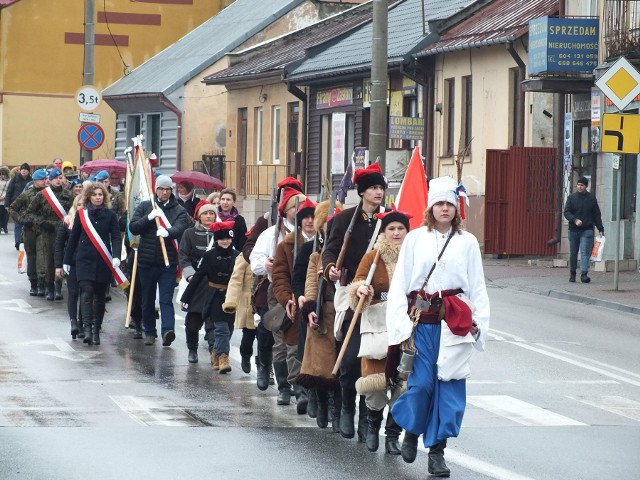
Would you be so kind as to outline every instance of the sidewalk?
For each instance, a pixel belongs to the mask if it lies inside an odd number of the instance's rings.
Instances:
[[[640,315],[640,274],[636,271],[625,271],[619,273],[618,284],[618,291],[614,290],[614,273],[589,271],[591,282],[587,284],[580,283],[580,276],[578,272],[577,283],[569,283],[569,268],[555,268],[528,264],[529,258],[519,258],[501,259],[486,258],[483,262],[486,281],[488,286],[494,285],[587,304],[591,304],[631,314]]]

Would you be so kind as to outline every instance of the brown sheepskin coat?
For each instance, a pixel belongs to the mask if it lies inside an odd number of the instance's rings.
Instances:
[[[253,312],[251,304],[251,295],[253,276],[250,266],[241,254],[236,257],[232,275],[229,281],[224,304],[221,306],[226,313],[236,313],[234,328],[239,329],[245,328],[252,329],[256,329],[253,317]]]
[[[351,307],[355,312],[359,299],[356,293],[360,286],[364,285],[377,252],[380,251],[380,256],[377,263],[371,285],[375,294],[379,294],[383,292],[388,292],[394,270],[396,265],[400,247],[389,244],[385,238],[384,234],[380,234],[373,249],[365,254],[360,263],[353,281],[349,286],[349,296]],[[378,373],[385,373],[385,359],[377,360],[361,358],[361,371],[362,377]],[[379,299],[370,300],[370,296],[365,302],[363,307],[363,311],[367,308],[369,304],[375,304],[382,301]]]

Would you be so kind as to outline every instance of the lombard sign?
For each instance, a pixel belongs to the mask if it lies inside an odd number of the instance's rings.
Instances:
[[[529,22],[529,63],[528,68],[531,75],[559,72],[573,72],[592,73],[598,63],[598,48],[599,28],[597,19],[573,18],[562,18],[542,17]]]

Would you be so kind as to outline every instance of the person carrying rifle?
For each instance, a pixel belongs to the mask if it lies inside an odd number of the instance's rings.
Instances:
[[[242,359],[243,371],[250,371],[250,359],[253,354],[253,341],[257,339],[257,350],[258,354],[255,360],[258,373],[257,380],[258,388],[264,390],[269,386],[271,367],[271,361],[268,362],[268,369],[260,369],[260,352],[264,352],[263,357],[271,357],[274,338],[272,333],[259,324],[255,329],[243,328],[243,333],[240,350]],[[255,224],[246,234],[247,238],[242,250],[242,255],[247,265],[251,263],[250,256],[259,237],[265,230],[272,226],[274,232],[278,221],[278,212],[279,200],[285,188],[289,187],[302,193],[303,187],[302,183],[294,177],[287,177],[275,185],[274,177],[270,210],[256,220]],[[255,314],[261,316],[268,310],[267,294],[269,279],[263,275],[254,275],[253,285],[251,289],[251,306]]]
[[[380,228],[380,222],[376,215],[385,209],[380,207],[383,203],[387,182],[379,166],[376,162],[367,168],[355,170],[354,178],[361,201],[359,205],[345,210],[336,216],[322,258],[325,279],[332,282],[338,282],[343,286],[349,284],[355,276],[360,262],[365,253],[372,248]],[[342,390],[342,405],[340,419],[340,433],[345,438],[353,438],[355,434],[354,422],[357,392],[355,386],[356,381],[361,375],[360,361],[358,357],[360,332],[356,325],[353,338],[346,349],[339,376]],[[358,432],[358,440],[364,442],[367,429],[366,420],[366,404],[361,396]],[[340,331],[343,336],[348,331],[354,312],[347,309]],[[336,297],[335,307],[339,302]]]
[[[331,213],[330,201],[326,200],[317,205],[314,216],[314,227],[317,233],[316,251],[312,251],[314,242],[308,242],[303,245],[298,255],[294,269],[293,287],[295,292],[301,283],[304,295],[298,298],[302,321],[307,322],[306,337],[303,347],[302,365],[296,383],[310,390],[308,413],[313,419],[312,402],[315,396],[317,405],[315,415],[317,425],[321,428],[326,428],[328,424],[328,412],[331,407],[334,434],[339,432],[340,402],[340,384],[331,373],[336,357],[336,341],[333,331],[333,285],[328,286],[323,295],[323,311],[330,310],[329,314],[324,316],[322,320],[328,322],[322,325],[324,334],[318,333],[320,325],[316,316],[319,278],[322,273],[321,263],[321,249],[325,242],[328,223],[343,207],[337,200]],[[306,265],[304,279],[297,281],[298,265]]]
[[[274,256],[277,245],[283,240],[285,235],[295,229],[296,217],[295,202],[297,197],[301,204],[307,198],[296,189],[285,187],[282,192],[278,212],[281,220],[275,225],[268,228],[260,234],[250,255],[250,263],[252,271],[256,275],[265,277],[271,284],[274,262]],[[262,330],[271,334],[273,342],[270,346],[266,341],[262,350],[259,339],[259,362],[257,376],[257,385],[260,390],[268,389],[269,373],[272,363],[279,392],[277,405],[290,405],[291,385],[287,382],[288,370],[286,360],[286,346],[283,341],[281,331],[269,332],[262,321],[257,325],[259,337]],[[272,302],[268,302],[269,288],[265,297],[268,306],[257,308],[257,313],[263,318],[270,307],[277,303],[273,297]]]

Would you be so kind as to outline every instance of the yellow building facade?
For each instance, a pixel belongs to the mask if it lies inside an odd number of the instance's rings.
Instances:
[[[83,83],[84,41],[84,1],[64,2],[64,8],[57,2],[44,2],[32,0],[4,1],[0,5],[0,165],[14,166],[26,162],[35,165],[45,165],[58,156],[79,166],[81,151],[78,139],[80,109],[75,100],[75,94]],[[108,0],[95,3],[94,85],[100,91],[171,44],[230,4],[232,0]],[[105,133],[105,141],[93,154],[93,159],[114,157],[115,113],[103,102],[93,113],[100,114],[100,123]]]

